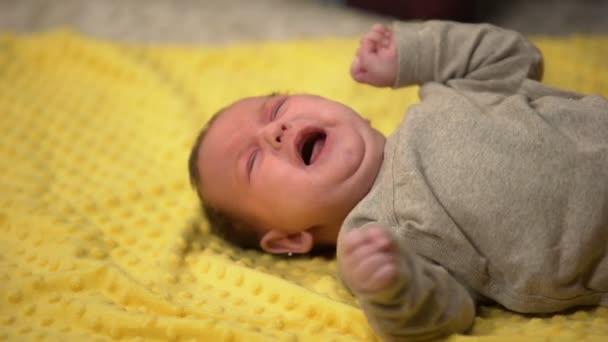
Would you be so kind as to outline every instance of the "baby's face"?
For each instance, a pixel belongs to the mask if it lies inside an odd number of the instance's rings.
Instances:
[[[315,228],[315,242],[334,243],[341,223],[350,210],[365,196],[377,176],[383,157],[385,137],[349,107],[317,96],[305,95],[275,95],[273,96],[249,98],[239,101],[223,111],[209,129],[200,149],[198,159],[203,195],[214,206],[241,215],[263,231],[275,229],[290,233]]]

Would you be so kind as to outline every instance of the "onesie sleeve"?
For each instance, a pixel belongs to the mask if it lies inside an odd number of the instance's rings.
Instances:
[[[475,315],[475,302],[467,290],[444,268],[406,249],[400,244],[400,258],[399,277],[397,282],[383,291],[372,293],[355,293],[372,328],[385,341],[423,341],[447,336],[454,333],[464,333],[472,326]]]
[[[393,28],[397,42],[399,65],[398,74],[393,87],[399,87],[430,82],[437,82],[447,84],[454,80],[460,80],[451,86],[464,86],[478,91],[491,90],[508,92],[517,90],[526,78],[541,80],[543,65],[541,52],[528,40],[519,33],[487,24],[468,24],[445,21],[427,21],[425,22],[395,22]]]

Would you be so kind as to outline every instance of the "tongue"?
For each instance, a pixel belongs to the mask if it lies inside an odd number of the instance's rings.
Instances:
[[[320,154],[323,148],[325,141],[324,137],[323,139],[317,139],[317,140],[314,145],[310,160],[310,164],[313,164],[316,160]]]

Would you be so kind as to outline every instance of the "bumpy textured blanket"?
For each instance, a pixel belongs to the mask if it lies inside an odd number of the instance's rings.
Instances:
[[[187,155],[197,131],[217,109],[240,97],[281,91],[317,93],[346,103],[367,116],[387,134],[402,117],[408,105],[417,102],[417,89],[381,90],[356,84],[348,77],[348,67],[358,41],[329,39],[216,47],[155,46],[122,44],[87,38],[66,30],[25,36],[0,33],[0,340],[114,341],[121,340],[278,341],[377,341],[355,300],[336,280],[334,259],[279,258],[234,248],[209,234],[187,177]],[[608,308],[582,309],[552,316],[530,317],[507,312],[497,307],[482,307],[470,336],[452,336],[449,341],[608,341]],[[574,36],[560,39],[534,38],[546,56],[546,83],[583,92],[608,94],[608,37]]]

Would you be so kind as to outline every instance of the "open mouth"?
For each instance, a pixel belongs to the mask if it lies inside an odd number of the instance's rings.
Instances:
[[[310,165],[314,163],[318,157],[325,143],[326,137],[326,133],[322,131],[316,131],[306,135],[303,139],[300,145],[300,155],[305,165]]]

